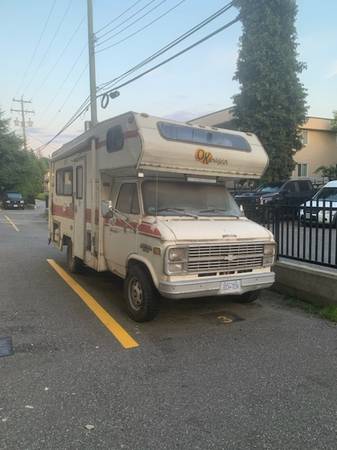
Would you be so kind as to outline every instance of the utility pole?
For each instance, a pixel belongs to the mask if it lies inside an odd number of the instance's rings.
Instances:
[[[34,114],[34,111],[25,109],[25,104],[31,104],[31,101],[25,100],[24,101],[23,96],[21,96],[21,99],[17,99],[13,98],[13,102],[21,103],[20,104],[21,106],[20,110],[16,109],[11,109],[11,112],[16,112],[21,114],[21,121],[22,131],[23,137],[24,149],[27,150],[27,144],[26,127],[26,123],[25,114]]]
[[[95,56],[95,37],[93,29],[93,9],[92,0],[87,0],[88,32],[88,40],[89,62],[90,90],[91,116],[91,126],[94,127],[97,123],[97,110],[96,87],[96,79]]]
[[[93,130],[97,123],[97,109],[96,86],[95,52],[95,37],[93,29],[93,7],[92,0],[87,0],[88,37],[89,66],[90,88],[90,99],[91,121],[91,127]],[[98,260],[97,255],[100,251],[101,244],[96,241],[96,214],[97,192],[97,186],[98,182],[97,175],[96,139],[93,131],[91,139],[91,159],[92,163],[91,192],[91,253],[94,264],[98,269]]]

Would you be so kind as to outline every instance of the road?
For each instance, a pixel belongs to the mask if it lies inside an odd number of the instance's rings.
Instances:
[[[124,312],[120,281],[109,274],[97,274],[89,270],[74,278],[139,345],[127,350],[45,260],[52,259],[64,267],[65,255],[47,246],[47,227],[42,209],[33,210],[0,212],[0,337],[11,336],[15,354],[0,358],[0,449],[133,449],[137,450],[184,449],[336,449],[337,421],[337,326],[298,309],[287,306],[283,298],[272,292],[265,292],[255,305],[237,305],[233,301],[216,298],[163,303],[161,314],[151,323],[137,324],[128,319]],[[233,318],[232,323],[226,323],[225,317]]]

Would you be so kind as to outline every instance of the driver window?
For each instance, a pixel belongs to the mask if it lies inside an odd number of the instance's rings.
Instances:
[[[137,186],[135,183],[124,183],[120,189],[116,206],[116,209],[123,213],[132,214],[140,214]]]

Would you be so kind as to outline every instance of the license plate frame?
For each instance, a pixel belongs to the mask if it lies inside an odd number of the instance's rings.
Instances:
[[[220,285],[220,292],[222,293],[226,293],[228,294],[240,292],[241,287],[241,283],[240,280],[229,280],[227,281],[222,281]]]

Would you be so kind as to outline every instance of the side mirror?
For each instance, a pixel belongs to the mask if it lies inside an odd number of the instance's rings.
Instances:
[[[104,218],[109,218],[113,217],[113,210],[112,201],[110,200],[102,200],[101,204],[101,208],[102,214]]]

